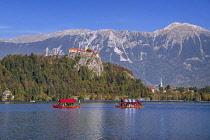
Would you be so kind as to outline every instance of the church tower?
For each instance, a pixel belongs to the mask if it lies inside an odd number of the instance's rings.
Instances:
[[[160,87],[163,87],[162,78],[160,80]]]

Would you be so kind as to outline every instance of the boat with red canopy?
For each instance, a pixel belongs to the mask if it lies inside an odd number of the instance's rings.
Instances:
[[[144,106],[142,106],[140,100],[132,99],[123,99],[120,101],[122,102],[117,105],[115,105],[116,107],[121,108],[144,108]]]
[[[52,105],[54,109],[55,108],[79,108],[83,107],[80,105],[80,101],[79,100],[79,105],[75,105],[73,104],[77,102],[77,100],[75,99],[60,99],[58,104],[56,105]]]

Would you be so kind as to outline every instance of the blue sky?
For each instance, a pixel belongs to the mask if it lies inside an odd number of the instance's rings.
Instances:
[[[200,26],[210,31],[210,0],[0,0],[0,38],[9,39],[22,35],[30,35],[42,33],[49,33],[71,29],[85,29],[94,30],[107,29],[135,31],[146,32],[152,32],[158,29],[161,29],[174,22],[188,23]]]

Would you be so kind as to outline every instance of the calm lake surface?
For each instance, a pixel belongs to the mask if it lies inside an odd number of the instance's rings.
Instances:
[[[143,102],[142,104],[146,108],[138,109],[120,109],[113,106],[117,103],[82,103],[83,107],[79,109],[60,109],[52,108],[52,103],[0,103],[0,139],[10,140],[13,139],[56,139],[111,139],[123,139],[160,140],[210,140],[210,104],[206,103],[178,103],[174,102],[170,103],[164,102]]]

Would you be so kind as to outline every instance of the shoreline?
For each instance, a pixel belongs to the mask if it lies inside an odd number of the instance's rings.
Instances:
[[[181,103],[185,104],[196,103],[208,104],[209,103],[210,105],[210,101],[140,101],[143,103],[178,103],[182,104]],[[56,103],[59,101],[37,101],[33,102],[27,101],[0,101],[0,104],[9,103],[7,104],[14,103],[26,103],[30,104],[43,103]],[[102,100],[88,101],[84,101],[80,100],[80,103],[118,103],[121,101],[119,100]]]

